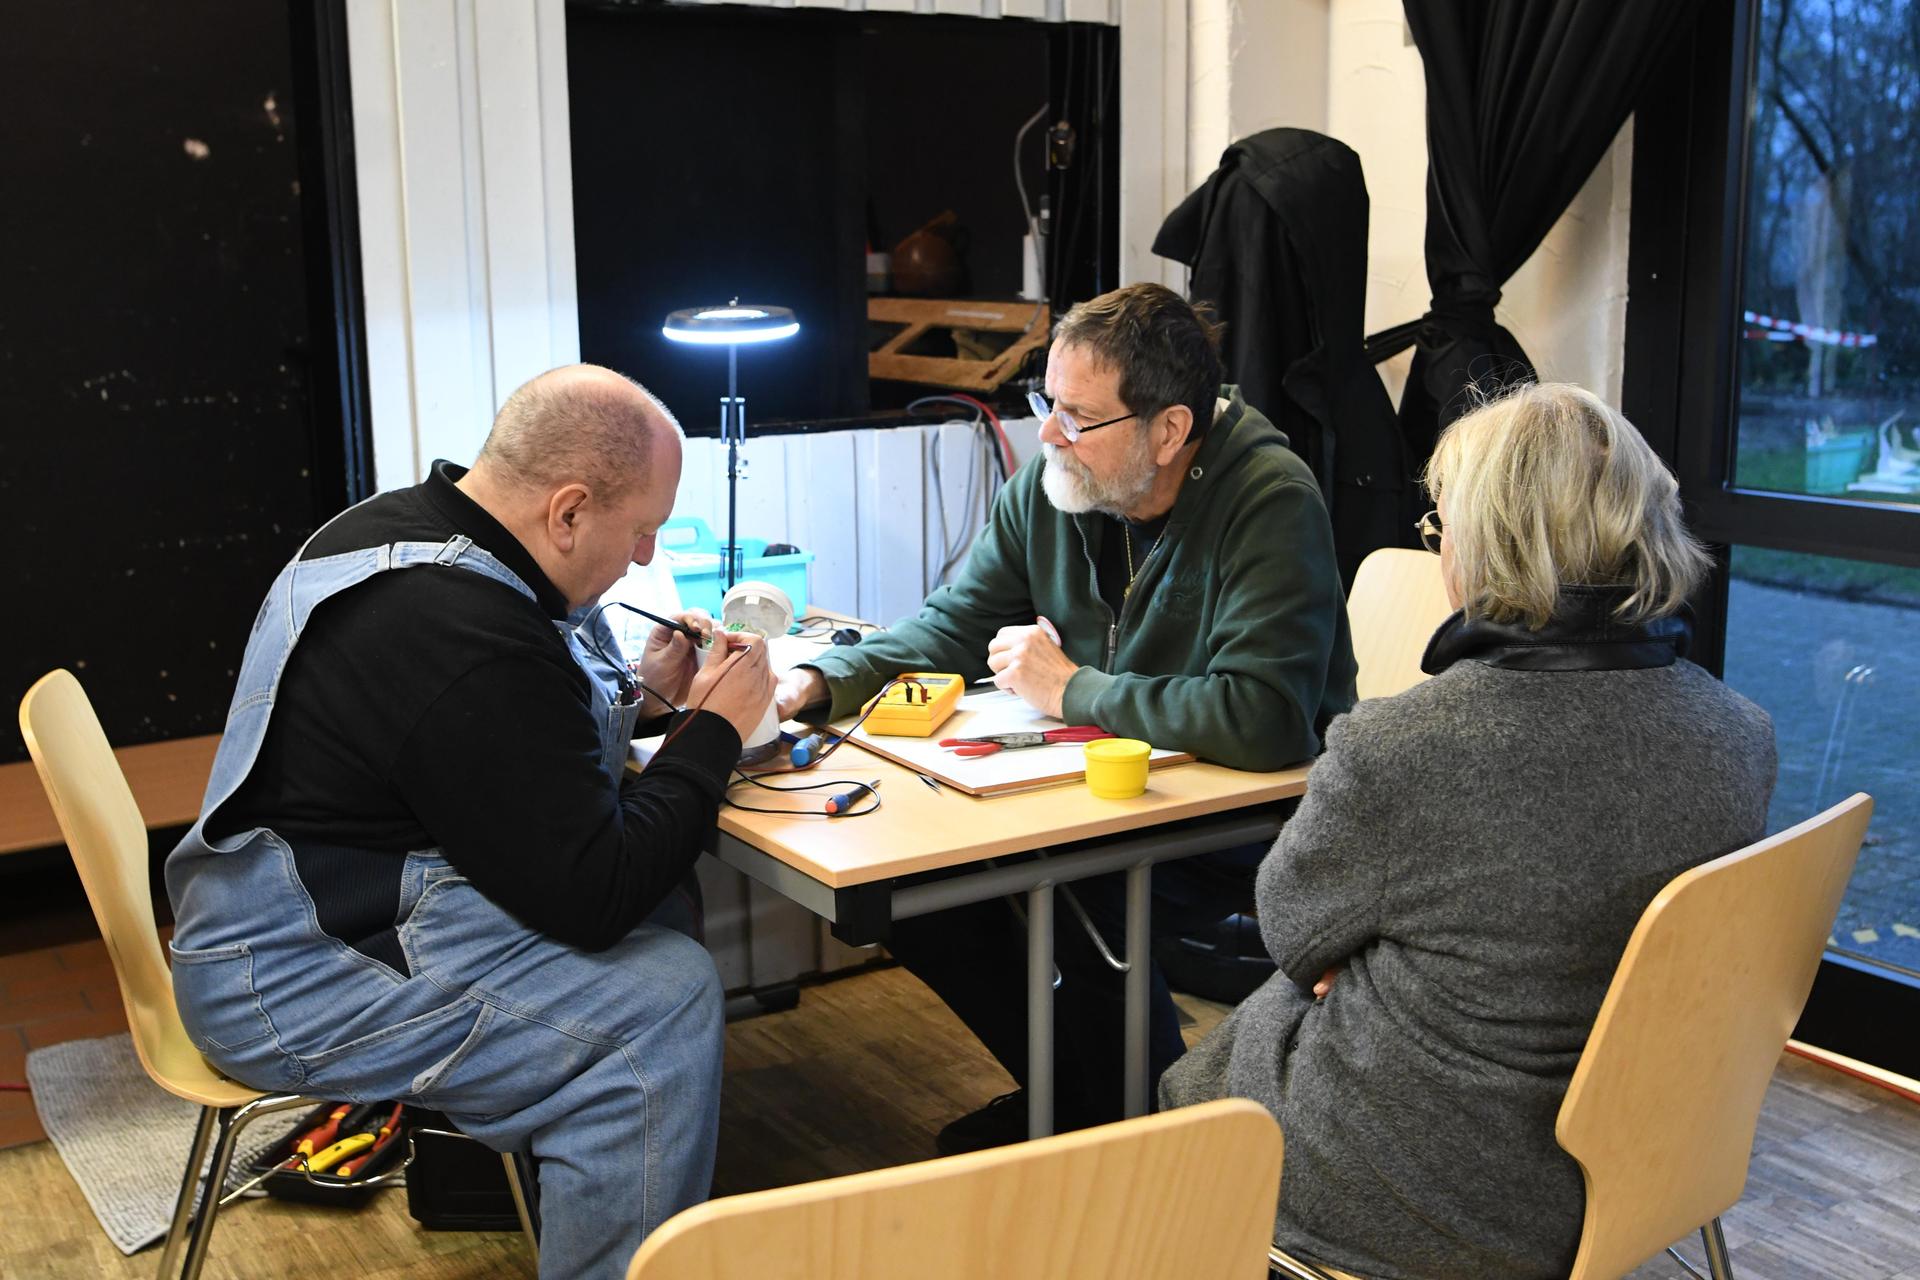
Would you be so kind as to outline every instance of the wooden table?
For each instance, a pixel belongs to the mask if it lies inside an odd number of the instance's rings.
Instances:
[[[1097,799],[1081,783],[984,798],[927,787],[914,772],[848,743],[804,779],[878,782],[883,806],[871,816],[828,818],[816,809],[825,791],[805,793],[812,815],[779,816],[723,807],[710,850],[720,859],[829,921],[835,936],[855,946],[884,940],[893,921],[1007,894],[1025,894],[1028,935],[1029,1068],[1030,1134],[1051,1132],[1054,888],[1076,879],[1127,871],[1127,922],[1124,959],[1126,1007],[1127,1115],[1146,1111],[1150,872],[1156,862],[1271,840],[1281,824],[1270,803],[1304,794],[1306,766],[1255,774],[1198,762],[1153,769],[1145,795],[1122,801]],[[801,797],[775,797],[743,787],[734,792],[744,803],[800,805]],[[961,874],[904,884],[920,872],[963,868]],[[989,860],[1012,854],[1040,855],[998,865]]]

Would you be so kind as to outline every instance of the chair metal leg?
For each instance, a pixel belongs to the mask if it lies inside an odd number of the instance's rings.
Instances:
[[[219,1108],[204,1106],[201,1111],[195,1134],[184,1169],[180,1190],[161,1256],[158,1273],[162,1280],[167,1280],[172,1274],[193,1208],[199,1184],[199,1174],[218,1118]]]
[[[1027,908],[1028,952],[1028,1138],[1046,1137],[1053,1132],[1054,1044],[1053,955],[1054,951],[1053,885],[1045,882],[1029,891]]]
[[[1277,1274],[1288,1280],[1332,1280],[1325,1272],[1308,1262],[1293,1257],[1270,1245],[1268,1255],[1270,1275]]]
[[[518,1218],[530,1249],[537,1270],[539,1257],[538,1233],[530,1209],[526,1178],[533,1174],[531,1158],[523,1161],[519,1153],[507,1152],[502,1154],[508,1183]]]
[[[266,1095],[235,1108],[207,1109],[213,1113],[211,1128],[217,1135],[213,1163],[206,1175],[198,1209],[193,1213],[187,1233],[185,1258],[180,1273],[181,1280],[196,1280],[203,1264],[216,1217],[220,1208],[227,1174],[240,1132],[258,1116],[291,1108],[311,1105],[312,1099],[296,1095]],[[189,1203],[201,1180],[196,1177],[205,1149],[205,1137],[197,1137],[194,1156],[187,1166],[182,1202]],[[169,1262],[177,1246],[170,1244],[168,1253],[162,1260]],[[202,1127],[208,1126],[207,1117],[203,1116]]]
[[[1720,1219],[1716,1216],[1711,1222],[1702,1228],[1700,1232],[1710,1274],[1714,1280],[1734,1280]]]
[[[1674,1246],[1668,1246],[1665,1251],[1666,1255],[1694,1280],[1711,1280],[1696,1268]]]
[[[231,1160],[238,1131],[234,1121],[239,1109],[217,1109],[216,1120],[217,1139],[213,1163],[205,1178],[198,1208],[194,1213],[188,1231],[185,1257],[180,1273],[181,1280],[196,1280],[204,1261],[211,1234],[220,1206],[220,1195]],[[188,1176],[197,1171],[197,1159]]]

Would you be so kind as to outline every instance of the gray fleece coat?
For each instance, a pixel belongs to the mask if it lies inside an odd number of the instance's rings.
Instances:
[[[1514,670],[1464,658],[1400,696],[1363,702],[1333,724],[1304,799],[1259,870],[1259,924],[1280,971],[1162,1078],[1163,1106],[1237,1094],[1263,1102],[1279,1120],[1287,1144],[1274,1239],[1284,1248],[1381,1280],[1523,1280],[1568,1274],[1585,1214],[1582,1172],[1553,1139],[1557,1111],[1628,936],[1651,897],[1677,873],[1760,837],[1776,767],[1772,727],[1764,712],[1689,662],[1632,670]],[[1305,989],[1329,966],[1345,966],[1328,996],[1317,1003]]]

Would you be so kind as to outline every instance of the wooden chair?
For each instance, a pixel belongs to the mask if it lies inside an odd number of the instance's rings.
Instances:
[[[1698,1228],[1714,1280],[1730,1280],[1732,1272],[1718,1219],[1742,1194],[1763,1096],[1808,995],[1873,810],[1872,798],[1859,793],[1804,823],[1681,874],[1663,888],[1646,909],[1629,939],[1557,1117],[1556,1139],[1584,1170],[1586,1217],[1570,1280],[1614,1280]],[[1271,1265],[1294,1280],[1323,1280],[1315,1267],[1272,1250]]]
[[[218,1189],[223,1186],[239,1134],[254,1119],[273,1112],[316,1105],[322,1099],[261,1092],[221,1076],[194,1047],[180,1019],[152,907],[147,831],[138,807],[84,690],[68,671],[56,670],[36,681],[22,700],[19,716],[22,734],[78,871],[115,970],[135,1049],[143,1068],[159,1087],[202,1108],[158,1270],[167,1277],[185,1245],[181,1275],[189,1280],[199,1274],[222,1199]],[[202,1209],[193,1211],[201,1181],[197,1176],[217,1131],[218,1140]],[[523,1199],[512,1156],[503,1157],[518,1207]]]
[[[1649,905],[1629,941],[1558,1116],[1556,1139],[1583,1167],[1587,1194],[1586,1216],[1571,1280],[1598,1280],[1623,1274],[1689,1231],[1699,1228],[1715,1280],[1732,1276],[1718,1219],[1742,1194],[1762,1100],[1811,987],[1874,806],[1869,795],[1856,794],[1813,819],[1678,876]]]
[[[1452,612],[1440,571],[1440,557],[1424,550],[1380,548],[1367,555],[1357,570],[1347,604],[1353,649],[1358,668],[1357,692],[1360,699],[1392,696],[1428,678],[1419,665],[1431,635]]]
[[[674,1216],[648,1238],[631,1261],[626,1280],[887,1280],[908,1275],[927,1280],[1255,1280],[1266,1272],[1261,1250],[1270,1235],[1282,1156],[1280,1131],[1264,1107],[1234,1098],[986,1151],[711,1201]]]

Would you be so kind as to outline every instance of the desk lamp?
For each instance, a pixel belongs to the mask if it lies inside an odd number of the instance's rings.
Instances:
[[[739,451],[745,440],[745,401],[737,395],[737,348],[741,345],[785,340],[800,331],[792,310],[777,306],[740,303],[737,297],[726,304],[677,310],[669,314],[661,332],[669,340],[698,345],[725,345],[728,350],[728,394],[721,399],[720,433],[728,448],[728,523],[726,553],[728,590],[735,585],[743,561],[737,535],[737,483],[740,473]]]

